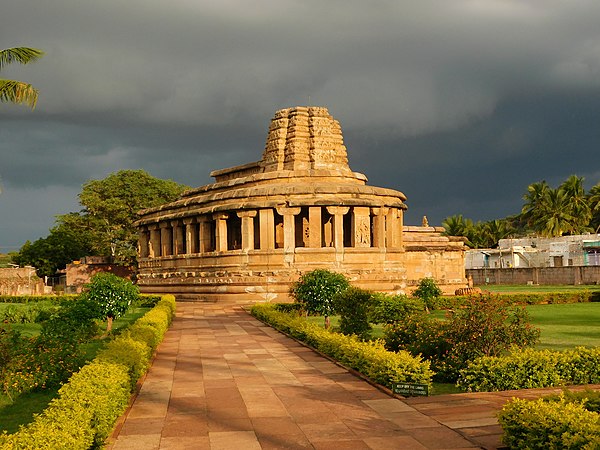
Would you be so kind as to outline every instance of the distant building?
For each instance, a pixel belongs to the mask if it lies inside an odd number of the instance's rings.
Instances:
[[[64,273],[64,280],[65,292],[70,293],[81,293],[86,284],[90,283],[92,276],[101,272],[109,272],[124,278],[130,278],[132,274],[131,270],[125,267],[111,263],[110,258],[99,256],[87,256],[78,261],[74,261],[66,266]]]
[[[497,268],[538,268],[580,266],[600,266],[600,234],[586,234],[582,235],[566,236],[552,238],[532,237],[513,239],[501,239],[497,249],[473,249],[467,251],[465,259],[466,269]]]

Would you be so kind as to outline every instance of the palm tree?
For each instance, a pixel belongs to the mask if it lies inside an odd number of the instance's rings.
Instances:
[[[24,82],[12,80],[0,79],[0,102],[9,102],[17,104],[25,104],[34,109],[38,98],[38,91],[30,84]],[[43,56],[44,52],[35,48],[23,47],[17,47],[0,50],[0,70],[5,66],[14,62],[25,64],[35,61]]]
[[[559,237],[573,229],[573,223],[575,219],[571,214],[569,208],[569,199],[565,191],[561,189],[553,189],[549,188],[546,192],[543,200],[540,206],[536,211],[535,218],[533,225],[535,231],[539,232],[542,236],[549,237]]]
[[[587,200],[591,210],[592,217],[590,224],[597,234],[600,229],[600,182],[591,188],[587,196]]]
[[[568,233],[572,234],[580,234],[589,230],[588,226],[592,217],[592,213],[589,201],[585,194],[585,191],[583,186],[584,178],[571,175],[568,179],[563,182],[559,187],[565,194],[567,198],[568,214],[573,217],[572,226]]]
[[[545,200],[547,193],[550,188],[545,180],[544,180],[530,184],[527,189],[527,193],[523,197],[525,203],[522,208],[521,215],[527,225],[532,226],[538,219],[539,211]]]

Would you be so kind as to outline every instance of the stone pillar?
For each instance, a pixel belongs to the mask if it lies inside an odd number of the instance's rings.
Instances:
[[[321,207],[309,207],[309,232],[308,247],[315,248],[320,248],[322,245],[322,211]]]
[[[275,249],[275,232],[274,217],[274,213],[272,209],[262,209],[259,211],[260,231],[260,246],[261,250],[271,249]]]
[[[386,222],[385,224],[386,215],[388,212],[389,208],[383,207],[377,208],[371,208],[371,212],[373,215],[373,247],[383,248],[386,246],[385,241],[386,235],[385,228]]]
[[[170,221],[173,229],[173,255],[180,255],[185,253],[184,243],[183,228],[181,221]]]
[[[173,248],[173,231],[171,226],[169,222],[162,222],[159,224],[160,228],[161,255],[162,256],[171,256]]]
[[[388,213],[386,217],[386,247],[391,248],[397,248],[401,247],[400,243],[401,239],[402,227],[398,216],[400,211],[396,208],[390,208]]]
[[[195,218],[187,218],[182,220],[185,226],[185,234],[186,238],[185,241],[186,245],[185,254],[192,254],[198,252],[198,234],[195,227]]]
[[[350,207],[328,206],[327,209],[328,213],[332,215],[334,223],[333,224],[333,239],[334,247],[338,249],[343,249],[344,245],[343,224],[343,219],[344,215],[348,213]]]
[[[246,251],[254,249],[254,218],[257,214],[257,211],[242,211],[237,213],[237,217],[241,218],[242,240],[242,250]]]
[[[161,235],[160,230],[158,224],[148,225],[148,229],[150,230],[149,254],[148,257],[153,258],[161,256],[161,250],[160,239]]]
[[[197,220],[199,224],[199,253],[205,253],[209,251],[211,241],[211,237],[210,233],[211,233],[210,221],[209,217],[205,216],[200,216]]]
[[[370,215],[370,207],[354,207],[353,212],[354,216],[352,226],[352,247],[371,247]]]
[[[216,247],[215,251],[221,251],[219,252],[227,251],[228,248],[227,243],[227,220],[229,217],[229,215],[225,213],[218,213],[213,215],[213,218],[216,222]]]
[[[292,252],[295,248],[295,223],[294,216],[300,213],[301,209],[300,207],[296,207],[292,208],[288,207],[277,208],[278,213],[283,216],[284,234],[284,252]]]
[[[403,248],[403,218],[404,210],[400,209],[398,209],[397,226],[399,231],[397,232],[399,233],[398,246],[399,248]]]
[[[147,258],[149,255],[149,233],[147,229],[143,229],[139,231],[138,244],[138,253],[141,258]]]

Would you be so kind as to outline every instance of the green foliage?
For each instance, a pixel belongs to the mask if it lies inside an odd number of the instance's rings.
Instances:
[[[504,431],[503,442],[510,448],[538,449],[543,450],[586,449],[590,450],[600,448],[600,417],[598,413],[587,410],[584,403],[575,402],[562,396],[558,400],[550,401],[546,398],[541,398],[533,401],[518,399],[514,399],[505,405],[499,414],[498,419]]]
[[[307,312],[311,314],[318,314],[327,317],[334,313],[333,297],[349,287],[349,283],[347,279],[344,275],[330,271],[326,269],[316,269],[302,275],[298,282],[293,283],[290,289],[290,295],[298,302],[303,303]]]
[[[39,336],[35,338],[18,338],[12,337],[12,347],[8,355],[8,360],[0,369],[0,382],[3,392],[11,398],[15,398],[19,394],[29,392],[36,389],[43,389],[58,386],[83,364],[78,347],[73,341],[65,340],[47,339]]]
[[[483,296],[471,297],[463,307],[450,315],[447,321],[436,320],[424,314],[413,314],[401,322],[386,326],[385,331],[386,347],[391,350],[403,349],[415,354],[421,354],[425,359],[430,360],[436,375],[436,380],[453,382],[458,378],[459,370],[465,367],[470,361],[482,356],[498,355],[514,346],[523,347],[533,345],[539,338],[539,331],[529,324],[527,311],[521,307],[515,307],[497,297]]]
[[[126,265],[134,265],[137,255],[137,244],[138,232],[133,223],[137,220],[139,211],[175,200],[187,187],[170,180],[163,180],[153,177],[143,170],[122,170],[101,180],[91,180],[85,183],[79,196],[83,211],[79,213],[74,213],[58,216],[57,220],[61,228],[67,229],[84,236],[95,254],[113,257],[116,262]]]
[[[11,304],[5,307],[0,307],[0,322],[17,323],[34,323],[46,320],[53,314],[59,310],[60,306],[47,302],[35,302],[37,303],[21,304]]]
[[[373,323],[392,324],[401,321],[414,314],[424,311],[425,307],[421,299],[410,298],[404,295],[391,295],[380,293],[372,293],[372,299],[373,305],[370,312],[369,321]]]
[[[331,332],[309,323],[303,318],[288,314],[279,312],[270,304],[258,304],[253,306],[251,311],[252,315],[278,329],[302,341],[343,364],[360,372],[377,383],[391,388],[393,383],[404,382],[431,384],[432,373],[428,363],[403,351],[393,352],[386,351],[380,341],[361,342],[354,336],[347,336]]]
[[[56,227],[52,229],[47,237],[38,239],[32,243],[28,241],[21,247],[20,251],[13,256],[13,262],[22,266],[29,265],[36,268],[36,274],[40,277],[55,275],[57,270],[65,268],[67,264],[84,256],[94,254],[92,249],[88,242],[82,239],[82,235],[74,232],[63,227]]]
[[[44,322],[41,333],[42,336],[52,339],[63,339],[79,343],[87,341],[98,333],[99,329],[97,321],[102,315],[96,303],[82,295],[78,300],[68,300],[62,303],[61,309]]]
[[[30,84],[24,82],[4,79],[0,79],[0,102],[9,102],[17,104],[25,104],[34,109],[36,105],[38,96],[38,91]],[[44,55],[44,52],[38,49],[27,47],[15,47],[6,49],[0,50],[0,69],[9,64],[14,63],[26,64],[36,61]]]
[[[135,384],[141,368],[148,366],[151,352],[149,351],[150,343],[143,340],[148,337],[154,342],[155,337],[145,333],[132,333],[117,337],[108,345],[113,351],[103,351],[94,360],[72,376],[68,383],[59,390],[59,396],[53,400],[48,407],[29,424],[23,427],[17,433],[0,435],[0,448],[7,449],[41,448],[70,450],[77,449],[99,448],[111,432],[115,422],[127,406],[132,388]],[[154,329],[164,329],[164,323],[170,323],[175,311],[175,299],[171,296],[164,296],[152,310],[145,316],[146,324]],[[146,319],[149,313],[153,313],[150,319]]]
[[[90,284],[87,285],[87,290],[83,295],[89,302],[96,303],[101,318],[118,318],[138,299],[139,293],[139,288],[130,281],[117,276],[111,273],[101,272],[92,277]]]
[[[286,313],[292,313],[301,314],[305,312],[304,309],[304,305],[301,303],[276,303],[272,305],[276,311]]]
[[[78,299],[79,295],[2,295],[0,298],[0,303],[34,303],[43,302],[55,304],[60,305],[68,301],[72,301]]]
[[[417,289],[413,292],[413,296],[423,301],[427,310],[434,308],[434,302],[437,298],[441,296],[443,292],[439,287],[436,282],[433,278],[422,278],[419,282]]]
[[[516,350],[507,355],[481,357],[469,362],[467,366],[461,370],[458,385],[468,391],[495,391],[516,389],[549,387],[568,384],[591,384],[600,383],[600,348],[591,348],[578,347],[573,350],[560,352],[544,350],[540,351],[530,349]]]
[[[369,323],[369,313],[372,306],[371,296],[372,292],[354,287],[350,287],[337,294],[334,298],[334,310],[340,315],[339,328],[342,333],[348,335],[354,335],[363,340],[369,338],[372,327]]]

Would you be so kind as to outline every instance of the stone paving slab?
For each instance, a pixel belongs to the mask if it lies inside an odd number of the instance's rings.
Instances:
[[[225,450],[280,449],[448,449],[499,448],[501,431],[494,413],[515,394],[533,399],[548,391],[536,390],[506,393],[463,394],[401,400],[393,398],[304,346],[257,321],[236,304],[178,303],[176,317],[162,344],[134,403],[119,423],[108,445],[111,450],[150,449],[221,449]]]

